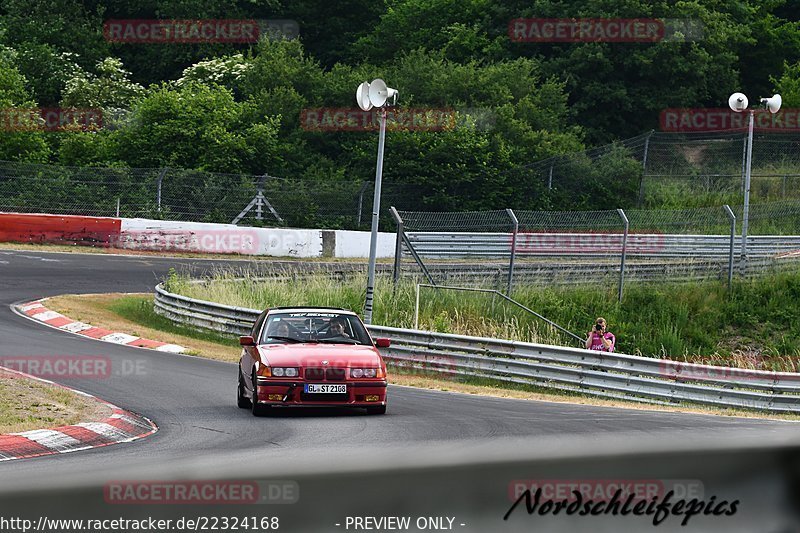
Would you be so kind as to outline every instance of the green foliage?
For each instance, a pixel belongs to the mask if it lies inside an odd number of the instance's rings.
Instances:
[[[115,156],[134,167],[164,167],[191,168],[221,172],[243,172],[258,159],[265,167],[274,153],[277,123],[269,118],[264,118],[257,123],[243,124],[241,118],[246,105],[236,102],[229,90],[216,86],[211,87],[195,83],[187,83],[176,90],[166,86],[154,89],[138,103],[124,126],[110,134]]]
[[[515,167],[656,128],[660,111],[669,107],[721,107],[735,88],[756,98],[778,87],[788,108],[800,105],[800,30],[792,4],[779,0],[657,2],[596,0],[579,3],[548,0],[415,0],[323,2],[319,0],[278,1],[190,0],[136,3],[65,0],[5,0],[0,9],[0,98],[6,105],[102,107],[106,111],[104,131],[59,133],[11,132],[0,139],[0,159],[58,162],[71,165],[161,167],[282,176],[302,180],[309,188],[321,183],[358,182],[374,179],[376,132],[309,131],[299,122],[303,110],[323,107],[352,108],[355,86],[379,76],[401,91],[398,110],[431,108],[453,110],[456,126],[439,131],[389,131],[384,174],[389,188],[395,184],[415,187],[419,198],[407,200],[424,209],[491,209],[510,206],[531,209],[568,209],[631,206],[637,199],[639,179],[637,164],[621,148],[596,160],[577,157],[564,168],[554,190]],[[300,26],[299,40],[264,38],[253,44],[197,43],[128,44],[106,42],[102,32],[105,19],[295,19]],[[703,34],[685,40],[681,33],[656,43],[528,43],[512,41],[508,33],[512,18],[656,18],[691,21]],[[685,206],[721,201],[706,191],[670,184],[647,190],[647,205]],[[713,147],[705,152],[708,173],[735,174],[725,158],[715,156]],[[220,184],[202,183],[193,202],[210,196],[211,187],[239,187],[239,178],[220,178]],[[786,194],[774,184],[761,184],[764,199]],[[315,220],[313,200],[292,198],[293,203],[310,209],[307,220]],[[688,160],[684,174],[696,172]]]
[[[736,366],[743,364],[771,370],[781,369],[795,371],[800,369],[800,277],[797,272],[783,272],[757,279],[736,281],[730,294],[724,284],[710,281],[687,284],[627,284],[623,302],[618,304],[616,287],[584,286],[519,286],[512,295],[514,299],[581,337],[585,336],[597,316],[604,316],[617,339],[617,351],[624,353]],[[357,277],[334,281],[326,276],[303,277],[290,281],[255,279],[246,272],[219,271],[203,284],[190,283],[186,276],[170,274],[170,290],[194,298],[253,308],[263,308],[284,305],[332,305],[360,311],[364,300],[363,278]],[[419,329],[554,344],[575,345],[575,340],[556,331],[523,310],[489,294],[424,288],[420,295]],[[376,283],[375,324],[406,328],[413,327],[415,288],[412,282],[402,282],[395,290],[390,280],[379,277]]]
[[[774,85],[778,94],[781,94],[783,101],[783,106],[790,108],[795,108],[800,107],[800,62],[793,64],[784,63],[783,72],[780,79],[771,79]]]
[[[15,66],[16,53],[11,49],[0,45],[0,129],[5,130],[0,132],[0,160],[5,160],[42,163],[48,160],[50,153],[50,149],[42,132],[38,131],[16,131],[10,122],[18,116],[14,109],[34,108],[35,104],[25,87],[26,79]]]
[[[144,88],[140,85],[129,80],[130,73],[124,69],[121,59],[110,57],[99,62],[96,66],[97,74],[80,72],[66,82],[61,103],[62,106],[102,108],[106,111],[127,110],[133,101],[144,94]]]

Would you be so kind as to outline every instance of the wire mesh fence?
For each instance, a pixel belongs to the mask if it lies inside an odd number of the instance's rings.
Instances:
[[[696,134],[651,132],[612,144],[519,166],[487,177],[486,188],[432,182],[421,175],[403,183],[385,179],[382,192],[381,226],[387,228],[391,221],[389,205],[403,210],[476,208],[495,209],[494,215],[476,214],[474,223],[463,216],[452,223],[490,225],[495,216],[498,231],[508,229],[502,206],[519,210],[521,227],[546,224],[544,220],[526,221],[524,211],[551,212],[561,209],[588,211],[585,215],[571,214],[568,223],[610,208],[679,208],[743,204],[747,134],[741,131]],[[280,226],[368,229],[373,202],[373,181],[345,178],[317,181],[167,168],[121,168],[73,167],[0,161],[0,210],[12,211],[135,217]],[[800,137],[789,133],[760,133],[754,137],[750,200],[752,204],[800,201]],[[754,210],[754,231],[771,231],[769,214],[761,218]]]
[[[540,203],[536,206],[545,209],[550,205],[574,205],[582,209],[592,209],[613,199],[614,205],[624,208],[662,206],[696,206],[728,203],[734,205],[743,201],[746,165],[747,132],[743,130],[707,133],[687,133],[651,132],[604,146],[570,154],[556,156],[506,171],[514,182],[525,183],[523,190],[538,192]],[[756,203],[800,198],[800,136],[792,133],[770,132],[754,134],[751,171],[751,201]]]
[[[73,167],[0,161],[0,210],[4,211],[129,217],[274,226],[342,228],[355,229],[368,227],[372,205],[372,182],[355,180],[316,182],[285,179],[267,175],[257,176],[165,168],[121,168]],[[414,187],[390,185],[384,189],[386,197],[400,205],[404,201],[413,206]],[[384,219],[389,220],[388,209]]]
[[[748,235],[746,258],[741,231],[742,206],[726,206],[673,210],[622,209],[597,211],[526,211],[514,210],[460,213],[395,211],[402,244],[395,259],[396,279],[403,274],[427,278],[430,283],[483,287],[511,292],[514,284],[521,282],[543,284],[616,283],[621,296],[625,279],[643,281],[693,281],[703,279],[731,280],[735,270],[741,275],[755,275],[771,268],[794,267],[800,254],[800,200],[750,206],[751,231]]]

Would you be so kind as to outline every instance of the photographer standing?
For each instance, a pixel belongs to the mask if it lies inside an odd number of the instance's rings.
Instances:
[[[611,352],[614,350],[615,344],[615,336],[611,333],[606,331],[606,320],[602,317],[597,317],[594,328],[587,334],[587,338],[585,342],[586,349]]]

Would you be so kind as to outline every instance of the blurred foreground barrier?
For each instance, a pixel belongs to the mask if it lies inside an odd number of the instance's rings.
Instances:
[[[601,352],[582,349],[379,326],[368,326],[371,335],[391,338],[393,346],[381,350],[388,364],[412,371],[452,378],[463,377],[487,378],[508,383],[527,384],[603,397],[662,404],[689,402],[721,407],[753,409],[786,413],[800,412],[800,374],[710,366],[622,354]],[[155,302],[156,312],[178,323],[238,335],[249,334],[260,310],[242,308],[198,300],[170,293],[160,284],[156,287]]]
[[[598,434],[587,440],[570,435],[517,439],[458,440],[454,443],[407,443],[338,447],[328,441],[322,449],[294,450],[268,445],[247,449],[216,449],[187,459],[147,455],[146,444],[139,444],[141,464],[122,466],[112,460],[108,466],[69,476],[53,476],[49,468],[5,473],[0,488],[1,520],[27,520],[27,530],[8,522],[3,531],[191,531],[247,521],[249,531],[334,532],[368,530],[354,526],[355,520],[409,520],[409,526],[393,528],[402,531],[450,530],[467,533],[548,531],[606,533],[624,531],[759,533],[789,533],[798,531],[798,487],[800,483],[800,436],[796,428],[771,428],[767,432],[717,430],[705,435],[690,429],[658,434]],[[268,433],[275,424],[290,426],[304,421],[290,418],[257,421],[249,418],[254,431]],[[111,524],[112,520],[172,521],[135,527],[130,522]],[[373,523],[373,530],[393,530]],[[286,460],[287,453],[299,460]]]

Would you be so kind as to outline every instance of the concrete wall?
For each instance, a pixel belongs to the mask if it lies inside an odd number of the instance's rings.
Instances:
[[[222,224],[141,219],[90,217],[64,215],[0,213],[0,242],[25,242],[75,244],[111,247],[134,250],[256,255],[263,256],[312,258],[316,257],[365,258],[369,256],[370,232],[353,231],[279,228],[256,228]],[[392,257],[394,253],[395,233],[380,233],[377,257]]]

